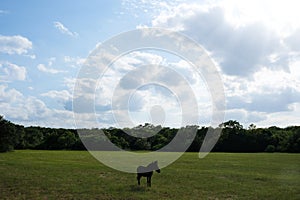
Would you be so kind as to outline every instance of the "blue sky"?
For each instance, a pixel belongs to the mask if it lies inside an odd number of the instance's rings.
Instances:
[[[28,126],[33,125],[56,127],[75,127],[72,105],[74,83],[80,68],[90,53],[100,44],[117,34],[143,27],[159,27],[183,33],[204,47],[216,65],[222,78],[226,100],[226,111],[225,120],[232,119],[237,120],[246,126],[252,123],[262,126],[279,126],[300,125],[300,25],[297,1],[236,1],[230,0],[216,1],[81,1],[14,1],[0,1],[0,114],[11,121]],[[102,85],[96,98],[96,111],[99,118],[97,127],[117,126],[110,105],[114,90],[118,83],[130,84],[138,78],[134,76],[124,82],[122,70],[141,64],[163,64],[173,68],[188,80],[196,94],[199,105],[199,125],[209,125],[211,113],[209,94],[201,77],[194,76],[191,67],[184,61],[166,53],[151,51],[143,51],[130,53],[116,63],[116,67],[112,67]],[[180,103],[170,91],[154,86],[143,86],[134,93],[126,109],[118,110],[114,113],[129,112],[134,125],[146,122],[155,122],[163,116],[164,126],[180,126]],[[88,112],[81,115],[86,121],[86,127],[96,126],[88,123],[90,117]],[[174,77],[165,77],[170,84],[174,84]]]

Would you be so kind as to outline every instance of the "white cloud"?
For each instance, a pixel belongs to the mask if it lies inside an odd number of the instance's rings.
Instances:
[[[224,83],[225,88],[225,92],[227,95],[227,97],[237,96],[244,99],[246,101],[250,96],[259,95],[265,95],[279,93],[287,89],[293,90],[296,92],[300,92],[300,85],[299,72],[297,72],[298,65],[292,68],[291,72],[287,72],[282,70],[271,70],[266,68],[262,68],[262,69],[254,73],[253,77],[249,78],[234,76],[222,75]]]
[[[242,108],[248,111],[257,111],[267,113],[274,113],[279,112],[286,111],[290,110],[290,105],[296,102],[300,101],[300,82],[299,78],[292,73],[286,72],[282,70],[271,70],[266,68],[262,68],[261,70],[256,72],[251,79],[247,78],[223,75],[223,78],[225,86],[225,91],[227,98],[227,109],[240,109]]]
[[[300,80],[300,59],[298,58],[294,60],[290,60],[290,66],[289,64],[290,73],[294,80],[297,79],[295,80]]]
[[[242,124],[246,125],[245,129],[247,126],[253,123],[256,123],[261,121],[267,119],[267,114],[263,112],[259,112],[253,111],[250,112],[245,109],[241,108],[237,109],[230,109],[226,111],[225,116],[225,120],[231,120],[229,119],[237,120]]]
[[[76,78],[69,78],[65,77],[64,80],[64,85],[71,91],[75,90],[74,89],[75,84],[76,80]]]
[[[25,56],[30,58],[34,60],[35,58],[36,60],[36,55],[34,54],[29,54],[25,55]]]
[[[280,56],[279,62],[283,62],[282,51],[283,46],[281,43],[281,38],[274,30],[270,29],[261,22],[255,22],[236,27],[227,20],[226,19],[226,11],[223,7],[218,5],[186,4],[180,4],[169,11],[161,13],[152,20],[152,26],[157,27],[164,27],[178,30],[183,32],[197,41],[212,53],[212,57],[218,61],[223,72],[229,74],[243,76],[250,76],[263,64],[270,64],[269,60],[267,59],[269,55],[276,53]],[[277,65],[283,68],[287,66]]]
[[[42,93],[41,96],[51,97],[50,98],[61,100],[64,101],[70,100],[72,96],[69,91],[65,90],[58,91],[56,90],[52,90],[45,93]]]
[[[124,7],[127,11],[126,13],[130,13],[136,18],[137,18],[142,15],[147,14],[153,16],[157,15],[157,14],[168,10],[172,8],[185,1],[186,0],[175,0],[169,1],[153,0],[149,1],[133,0],[122,0],[122,3]]]
[[[19,66],[15,64],[7,62],[3,62],[5,63],[0,63],[0,82],[6,81],[4,82],[9,82],[17,80],[21,80],[21,81],[26,79],[26,68],[22,66]]]
[[[300,120],[299,111],[300,92],[299,49],[299,16],[298,7],[292,3],[283,1],[279,2],[255,1],[243,2],[230,0],[209,2],[205,1],[199,2],[191,0],[191,4],[181,1],[175,1],[163,2],[157,0],[153,1],[126,1],[137,16],[147,15],[152,18],[145,24],[140,24],[136,28],[151,27],[163,27],[181,31],[198,42],[208,50],[216,63],[221,68],[228,103],[227,118],[234,118],[243,123],[255,123],[261,126],[298,124]],[[126,116],[130,110],[132,119],[137,123],[141,123],[145,120],[150,120],[151,107],[158,105],[162,107],[166,116],[173,125],[179,120],[180,113],[174,97],[162,89],[147,87],[139,88],[134,92],[129,100],[122,95],[135,89],[135,85],[142,85],[154,75],[154,79],[168,84],[175,89],[179,96],[185,97],[184,102],[192,104],[189,100],[190,96],[185,94],[185,88],[182,81],[179,77],[161,70],[155,69],[137,73],[123,79],[122,78],[143,65],[158,64],[169,66],[181,75],[191,85],[200,107],[200,111],[204,117],[208,116],[211,108],[209,94],[200,76],[196,75],[186,62],[165,60],[164,55],[146,52],[133,52],[129,56],[125,56],[115,62],[105,73],[101,80],[97,84],[95,76],[78,80],[78,98],[84,109],[86,102],[96,101],[94,106],[101,124],[109,126],[115,122],[111,112],[111,98],[114,94],[119,97],[118,101],[120,114]],[[5,110],[6,114],[16,117],[31,125],[33,121],[40,125],[60,126],[73,125],[73,116],[71,110],[71,100],[72,96],[69,91],[73,90],[75,79],[71,78],[65,78],[65,83],[68,90],[51,90],[40,95],[55,99],[66,103],[65,110],[50,109],[39,99],[35,97],[26,97],[15,89],[9,89],[5,86],[0,89],[0,109]],[[28,39],[21,36],[0,36],[0,52],[10,54],[27,54],[33,45]],[[18,66],[8,68],[12,71],[2,69],[1,81],[5,74],[7,80],[24,80],[26,76],[26,69]],[[53,68],[55,59],[51,58],[47,63],[36,66],[38,70],[48,73],[57,74],[65,71]],[[71,67],[78,67],[85,61],[81,57],[64,56],[64,63]],[[63,34],[73,37],[78,37],[77,33],[70,30],[60,22],[53,22],[55,28]],[[77,113],[84,121],[85,127],[97,127],[92,121],[91,109],[89,113]],[[118,94],[114,89],[120,84],[121,89]],[[159,118],[162,113],[158,110],[154,115]],[[97,86],[96,95],[93,85]],[[191,105],[191,114],[194,107]],[[206,122],[210,121],[205,118]]]
[[[256,125],[259,127],[268,127],[274,125],[280,127],[285,127],[290,126],[299,125],[300,117],[300,105],[298,102],[290,105],[290,109],[287,111],[278,112],[274,113],[264,114],[265,118],[266,119],[256,122]]]
[[[25,37],[19,35],[13,36],[6,36],[0,35],[0,51],[1,53],[12,54],[23,54],[27,53],[29,49],[32,49],[32,42],[28,39]]]
[[[287,45],[293,50],[298,51],[300,23],[298,19],[300,16],[295,2],[276,1],[275,3],[270,1],[249,1],[249,2],[230,0],[222,0],[210,2],[206,1],[202,2],[193,1],[185,2],[187,1],[166,2],[161,6],[157,1],[149,2],[136,2],[139,7],[149,7],[151,20],[152,27],[163,27],[174,30],[181,31],[194,39],[210,51],[212,56],[220,65],[224,73],[232,75],[245,76],[250,76],[263,66],[270,68],[283,69],[288,70],[289,60],[290,60],[289,49],[284,47]],[[269,57],[276,54],[277,59],[271,61]]]
[[[287,37],[285,39],[286,44],[290,47],[291,51],[293,51],[300,52],[300,26],[298,29],[293,32]]]
[[[55,74],[59,73],[63,73],[66,71],[54,69],[54,68],[47,67],[43,64],[38,64],[37,67],[38,70],[46,73]]]
[[[91,114],[95,111],[99,115],[101,123],[109,124],[122,127],[127,126],[135,126],[144,121],[159,123],[158,121],[164,122],[166,126],[174,126],[178,127],[182,125],[197,123],[198,120],[204,121],[208,123],[210,122],[212,107],[207,101],[210,97],[205,85],[199,74],[193,74],[193,66],[182,60],[177,58],[178,62],[171,59],[172,55],[168,55],[166,60],[164,56],[167,52],[157,52],[156,51],[138,51],[132,52],[123,56],[114,62],[97,81],[93,75],[96,74],[97,68],[93,74],[90,67],[88,73],[92,76],[77,79],[77,87],[74,93],[75,111],[75,115],[80,114]],[[151,109],[156,106],[160,106],[165,114],[165,120],[158,120],[151,118]],[[72,88],[74,80],[66,79],[66,83]],[[181,109],[184,109],[184,121],[182,121]],[[202,116],[198,119],[196,106],[198,106],[199,115]],[[114,116],[118,118],[118,125],[115,121]],[[170,63],[168,59],[175,61]],[[71,105],[67,106],[71,111]],[[159,115],[158,111],[153,113]]]
[[[7,103],[10,102],[14,102],[22,98],[23,97],[22,93],[21,93],[15,89],[7,89],[9,88],[5,85],[0,85],[0,95],[1,99],[0,103],[7,102]]]
[[[71,31],[60,22],[56,21],[57,22],[53,22],[55,28],[56,28],[62,33],[68,35],[72,37],[78,37],[78,33],[74,32]]]
[[[80,66],[84,63],[86,59],[85,58],[77,57],[64,56],[64,62],[67,64],[71,67],[76,68]]]
[[[157,85],[148,85],[136,91],[129,99],[130,100],[123,99],[123,102],[128,103],[128,109],[123,111],[123,113],[120,113],[123,119],[129,114],[130,118],[134,123],[136,125],[146,122],[149,122],[158,125],[166,126],[179,127],[182,125],[182,109],[181,105],[185,102],[177,102],[179,101],[176,96],[166,89],[161,87]]]
[[[56,127],[75,128],[74,120],[73,116],[73,112],[65,110],[52,109],[48,107],[43,101],[35,97],[31,96],[26,96],[19,91],[13,88],[9,88],[8,86],[4,85],[0,85],[0,105],[1,115],[4,115],[6,119],[13,121],[14,123],[21,124],[27,126],[35,126]],[[89,127],[90,124],[87,123],[85,127]],[[87,118],[87,116],[83,116],[83,118]]]
[[[149,28],[149,26],[145,25],[140,25],[142,24],[138,25],[137,24],[136,29],[138,29]]]
[[[53,68],[53,66],[56,61],[56,57],[51,57],[47,59],[49,60],[48,61],[47,65],[43,64],[39,64],[37,65],[37,69],[42,72],[53,74],[63,73],[67,72],[65,70],[61,70]]]
[[[277,1],[263,0],[241,1],[237,0],[225,0],[223,1],[219,1],[219,5],[222,6],[225,11],[225,15],[227,20],[231,23],[236,26],[243,26],[243,25],[259,21],[264,23],[267,26],[271,28],[283,36],[288,34],[296,29],[300,25],[299,18],[299,9],[298,11],[299,3],[296,1],[291,0],[285,1],[281,0]]]
[[[249,1],[221,0],[219,1],[190,1],[190,3],[179,1],[171,3],[167,2],[161,7],[156,1],[149,2],[143,1],[135,2],[138,9],[149,8],[151,23],[138,25],[141,27],[162,27],[182,32],[195,40],[209,51],[211,56],[222,74],[228,106],[227,117],[235,118],[245,123],[256,122],[261,125],[284,125],[299,124],[299,117],[297,104],[300,100],[300,73],[299,69],[300,59],[300,39],[299,35],[300,26],[298,6],[296,2],[276,1]]]
[[[144,15],[146,14],[154,20],[158,19],[158,15],[162,17],[160,19],[162,23],[168,16],[174,16],[174,21],[178,20],[179,22],[187,16],[188,17],[193,11],[192,6],[201,7],[203,11],[207,11],[213,7],[220,7],[224,12],[224,19],[230,23],[234,27],[240,27],[252,23],[261,22],[273,29],[282,36],[290,34],[292,32],[300,26],[299,18],[300,14],[298,9],[299,5],[298,1],[290,0],[285,1],[281,0],[276,1],[264,0],[254,0],[250,1],[230,0],[201,1],[193,0],[186,1],[186,0],[163,1],[155,0],[151,1],[123,0],[123,4],[125,8],[134,15]],[[180,15],[182,16],[175,19],[179,7],[184,7],[188,8]],[[138,26],[146,26],[142,24]],[[147,12],[143,11],[147,10]]]
[[[2,113],[10,118],[21,120],[25,120],[44,119],[47,115],[49,110],[43,102],[35,97],[30,96],[26,97],[20,92],[15,89],[10,89],[6,86],[4,85],[0,85],[0,99],[2,99],[2,101],[0,101],[0,109],[5,113]]]
[[[48,59],[48,66],[51,67],[56,60],[56,57],[52,57]]]

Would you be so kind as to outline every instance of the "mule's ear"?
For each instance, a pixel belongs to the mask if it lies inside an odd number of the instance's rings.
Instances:
[[[156,164],[159,162],[157,160],[153,162]]]

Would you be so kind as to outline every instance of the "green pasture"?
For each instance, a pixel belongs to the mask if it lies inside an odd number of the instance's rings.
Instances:
[[[117,171],[107,167],[96,160],[86,151],[51,151],[24,150],[0,154],[0,199],[300,199],[300,154],[272,153],[254,153],[250,154],[240,153],[211,153],[203,159],[199,159],[197,153],[186,153],[174,163],[162,169],[160,174],[155,172],[152,178],[152,188],[146,188],[146,178],[142,179],[141,186],[137,186],[136,175]]]

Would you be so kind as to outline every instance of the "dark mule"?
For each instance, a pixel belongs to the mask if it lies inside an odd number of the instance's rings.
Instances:
[[[150,187],[151,187],[151,178],[153,174],[154,169],[157,173],[160,173],[160,170],[158,166],[158,162],[156,161],[151,163],[146,167],[142,166],[139,166],[137,169],[137,175],[138,185],[140,185],[140,181],[141,177],[147,177],[147,186]]]

